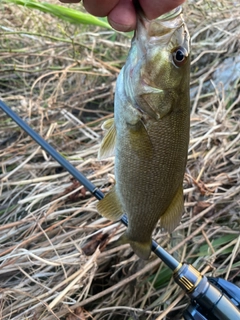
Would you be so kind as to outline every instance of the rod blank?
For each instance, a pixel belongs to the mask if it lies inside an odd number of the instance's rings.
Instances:
[[[92,194],[99,200],[103,199],[104,195],[102,191],[100,190],[93,184],[80,172],[70,163],[63,157],[47,142],[37,133],[25,122],[13,111],[2,101],[0,99],[0,108],[28,134],[39,145],[50,155],[78,181]],[[173,271],[179,266],[179,262],[153,240],[152,241],[152,251]],[[121,216],[121,222],[126,226],[128,226],[128,220],[126,215]]]

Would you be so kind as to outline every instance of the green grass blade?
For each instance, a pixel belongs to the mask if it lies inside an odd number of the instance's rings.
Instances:
[[[214,249],[216,251],[223,247],[238,237],[238,234],[228,234],[224,236],[217,239],[215,239],[212,241],[211,242]],[[208,244],[205,244],[201,246],[200,247],[198,255],[199,256],[205,256],[209,255],[209,251],[210,249]],[[230,252],[232,252],[232,247],[229,247],[222,252],[222,254],[226,254]]]
[[[29,8],[32,9],[36,9],[41,11],[45,13],[48,13],[59,18],[60,19],[67,21],[73,24],[78,24],[93,25],[103,27],[112,30],[111,26],[105,21],[89,14],[73,9],[66,7],[45,2],[39,2],[32,0],[4,0],[5,3],[11,3],[24,6]]]

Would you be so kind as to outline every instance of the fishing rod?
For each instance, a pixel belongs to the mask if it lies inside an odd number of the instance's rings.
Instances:
[[[183,315],[185,320],[240,320],[240,288],[232,283],[220,278],[207,277],[203,275],[191,265],[187,263],[181,263],[160,246],[156,241],[152,240],[152,251],[170,268],[173,273],[173,279],[184,291],[191,300]],[[93,195],[99,200],[103,199],[104,193],[93,184],[80,172],[64,158],[49,144],[25,122],[2,101],[0,99],[0,108],[15,122],[50,155],[77,180]],[[127,216],[123,215],[120,221],[127,227],[128,225]]]

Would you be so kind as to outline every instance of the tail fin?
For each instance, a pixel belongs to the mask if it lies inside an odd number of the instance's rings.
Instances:
[[[131,246],[133,250],[138,256],[140,258],[144,260],[147,260],[149,257],[151,253],[151,242],[152,244],[151,238],[146,242],[144,242],[132,241],[127,234],[127,232],[126,232],[117,240],[118,244],[122,244],[129,243]]]

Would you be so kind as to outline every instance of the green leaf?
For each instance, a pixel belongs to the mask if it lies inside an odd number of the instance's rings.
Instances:
[[[159,274],[158,275],[156,280],[155,278],[154,287],[157,289],[161,288],[163,286],[167,285],[172,276],[172,272],[169,268],[163,267]],[[152,282],[155,277],[155,274],[148,278],[148,281]]]
[[[67,21],[73,24],[78,24],[93,25],[106,28],[112,30],[112,27],[103,19],[99,19],[96,17],[86,13],[77,10],[62,6],[48,3],[46,2],[39,2],[32,0],[4,0],[3,2],[7,3],[11,3],[24,6],[32,9],[36,9],[46,13],[48,13],[59,18],[60,19]]]
[[[229,243],[238,237],[238,235],[236,234],[228,234],[224,236],[216,239],[215,239],[212,241],[211,242],[214,249],[216,251],[222,247]],[[204,256],[209,255],[209,245],[207,244],[205,244],[201,246],[200,247],[198,256]],[[221,254],[225,254],[231,252],[232,250],[231,246],[230,248],[225,249]]]

